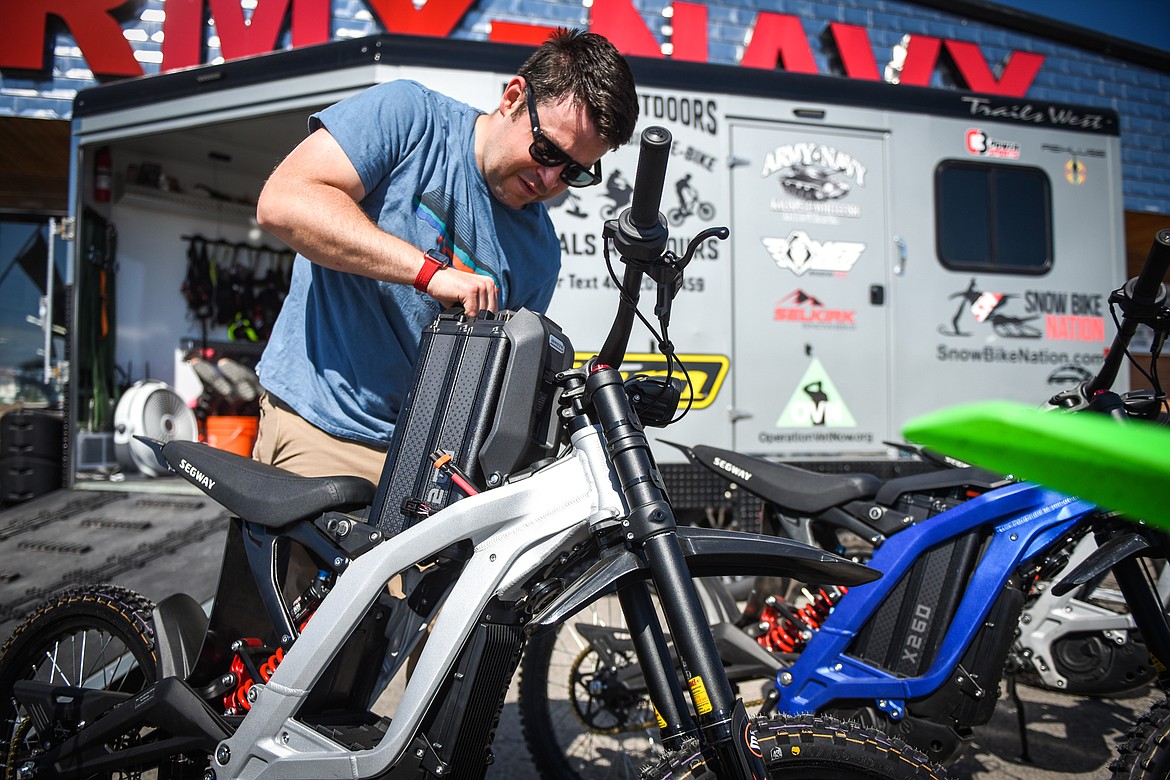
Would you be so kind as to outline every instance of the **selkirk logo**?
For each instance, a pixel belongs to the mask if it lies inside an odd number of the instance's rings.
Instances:
[[[807,328],[854,329],[856,310],[831,309],[827,307],[818,299],[800,289],[796,289],[777,302],[774,311],[774,320],[783,322],[798,323]]]
[[[865,244],[854,242],[828,241],[822,242],[811,239],[806,232],[797,230],[792,232],[785,238],[763,237],[761,241],[778,266],[800,276],[808,272],[827,274],[843,274],[852,269],[865,249]]]

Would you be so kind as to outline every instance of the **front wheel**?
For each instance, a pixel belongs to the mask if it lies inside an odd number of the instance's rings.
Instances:
[[[770,780],[946,780],[945,772],[930,763],[926,756],[897,739],[877,730],[823,716],[781,716],[757,721],[757,735]],[[702,778],[715,778],[715,774],[695,742],[672,754],[665,762],[642,772],[642,780],[698,780]]]
[[[1170,776],[1170,700],[1163,700],[1154,704],[1149,711],[1139,719],[1119,745],[1119,758],[1110,764],[1111,776],[1114,780],[1162,780]]]

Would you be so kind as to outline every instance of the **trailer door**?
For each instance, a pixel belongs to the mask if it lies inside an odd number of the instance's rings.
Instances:
[[[883,439],[889,438],[886,289],[887,281],[885,134],[789,123],[742,122],[731,126],[731,168],[734,356],[732,361],[736,450],[768,454],[881,452]]]

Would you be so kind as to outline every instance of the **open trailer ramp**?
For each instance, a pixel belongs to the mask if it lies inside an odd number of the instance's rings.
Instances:
[[[137,590],[155,602],[174,592],[185,591],[203,603],[213,596],[229,514],[213,501],[200,495],[72,489],[56,491],[0,512],[0,640],[9,636],[19,620],[54,592],[70,586],[96,582],[112,582]]]

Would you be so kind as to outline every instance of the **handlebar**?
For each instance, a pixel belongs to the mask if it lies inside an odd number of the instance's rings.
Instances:
[[[1096,376],[1074,389],[1060,393],[1050,400],[1050,405],[1067,410],[1081,409],[1093,406],[1095,399],[1110,390],[1122,365],[1133,337],[1139,324],[1156,320],[1164,306],[1167,296],[1163,281],[1170,266],[1170,229],[1157,231],[1140,274],[1110,296],[1110,303],[1117,303],[1122,310],[1123,319],[1104,361]],[[1114,416],[1124,416],[1124,412],[1118,414],[1115,407],[1111,412]],[[1103,399],[1103,406],[1110,406],[1107,399]]]
[[[631,205],[627,213],[629,225],[636,230],[650,232],[658,229],[662,224],[659,210],[672,138],[667,129],[652,125],[641,134],[640,154]]]
[[[632,266],[627,266],[623,279],[619,307],[608,335],[597,357],[598,364],[620,367],[624,357],[635,316],[643,272]]]
[[[650,264],[662,256],[667,244],[668,232],[665,219],[659,210],[672,139],[670,132],[663,127],[653,126],[644,130],[641,136],[639,158],[631,204],[620,216],[618,220],[607,222],[606,228],[612,235],[616,249],[626,259]]]
[[[681,259],[667,249],[669,234],[664,217],[659,210],[672,142],[671,133],[663,127],[651,126],[641,133],[639,158],[631,204],[617,219],[606,221],[603,232],[607,265],[611,240],[625,265],[618,311],[597,360],[604,365],[619,367],[624,356],[635,317],[643,279],[646,274],[657,283],[658,299],[655,312],[662,330],[660,347],[665,354],[674,355],[666,335],[672,301],[683,285],[683,272],[699,245],[711,237],[726,239],[730,232],[724,227],[708,227],[692,237]]]
[[[1165,301],[1166,291],[1162,284],[1170,265],[1170,229],[1162,229],[1156,234],[1142,269],[1138,277],[1127,283],[1127,291],[1134,303],[1142,306],[1159,305]]]
[[[668,234],[665,219],[659,211],[672,139],[670,132],[663,127],[653,126],[645,129],[641,135],[639,158],[631,204],[617,219],[606,222],[605,235],[611,237],[619,254],[628,261],[624,275],[618,311],[598,358],[599,363],[616,367],[621,364],[634,320],[641,287],[642,278],[648,264],[659,259],[666,249]]]

